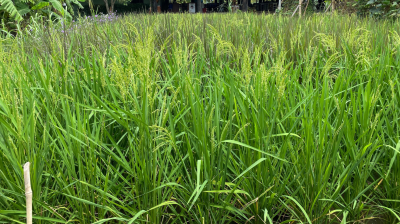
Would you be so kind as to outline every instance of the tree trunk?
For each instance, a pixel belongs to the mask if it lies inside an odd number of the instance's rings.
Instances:
[[[278,3],[278,10],[280,11],[282,8],[282,0],[279,0]]]
[[[117,0],[111,0],[111,5],[109,14],[114,12],[114,8],[115,2]]]
[[[302,12],[301,8],[302,10],[302,0],[299,0],[299,16],[301,17]]]
[[[107,13],[110,14],[114,12],[114,7],[116,0],[111,0],[110,5],[108,1],[109,0],[104,0],[106,7]]]
[[[196,9],[195,10],[196,12],[200,12],[201,14],[202,10],[202,5],[201,0],[196,0],[196,7],[195,5]]]
[[[150,8],[151,6],[150,11],[152,13],[156,13],[157,11],[157,7],[158,3],[157,5],[157,0],[150,0]]]
[[[303,16],[304,15],[305,16],[307,10],[310,0],[308,0],[307,3],[306,7],[305,8]]]
[[[242,11],[247,12],[248,10],[248,0],[243,0],[242,3],[243,4],[242,7]]]
[[[332,3],[331,7],[332,13],[335,9],[335,0],[332,0],[332,1],[331,5]]]
[[[109,10],[108,0],[104,0],[106,7],[107,13],[110,14],[110,8]]]

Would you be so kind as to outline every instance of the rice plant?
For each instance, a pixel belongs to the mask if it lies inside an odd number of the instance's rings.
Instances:
[[[379,21],[339,15],[316,15],[299,19],[279,16],[238,13],[234,14],[162,14],[156,15],[136,14],[103,21],[83,19],[64,25],[38,20],[27,30],[14,37],[3,37],[0,46],[0,223],[24,223],[25,211],[22,164],[31,162],[34,223],[332,223],[398,223],[400,219],[400,91],[400,25],[399,21]]]

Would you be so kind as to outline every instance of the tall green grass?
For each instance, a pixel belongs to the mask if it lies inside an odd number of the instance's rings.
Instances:
[[[400,23],[361,19],[356,17],[318,15],[301,19],[268,15],[237,14],[155,15],[127,15],[115,22],[97,23],[81,23],[81,27],[62,34],[57,24],[37,22],[33,31],[22,32],[16,38],[4,37],[0,43],[0,223],[24,223],[25,210],[22,164],[31,161],[34,223],[325,223],[398,223],[400,219],[400,91]]]

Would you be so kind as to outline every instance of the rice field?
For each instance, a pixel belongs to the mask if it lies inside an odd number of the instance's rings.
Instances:
[[[15,37],[3,35],[0,46],[0,223],[25,223],[25,197],[22,164],[31,162],[34,223],[196,223],[200,224],[223,223],[400,223],[400,25],[399,21],[379,21],[339,15],[316,15],[302,18],[238,13],[234,14],[161,14],[157,15],[135,14],[122,16],[85,18],[66,24],[32,20],[32,25]]]

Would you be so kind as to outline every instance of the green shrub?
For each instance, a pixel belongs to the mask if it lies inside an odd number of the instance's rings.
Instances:
[[[400,17],[400,5],[398,0],[358,0],[354,2],[353,6],[354,6],[358,9],[358,13],[362,15],[364,15],[381,18],[396,18]]]

